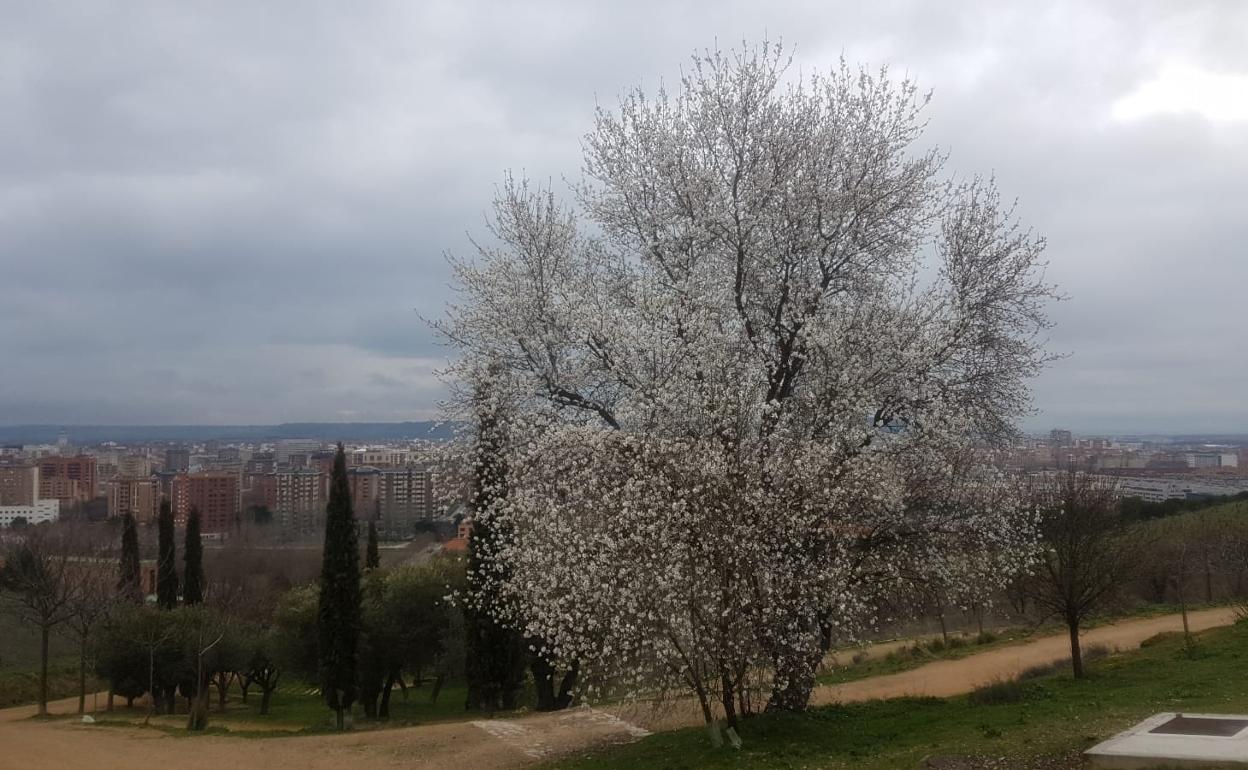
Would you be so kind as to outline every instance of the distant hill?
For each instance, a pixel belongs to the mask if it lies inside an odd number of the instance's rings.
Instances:
[[[30,425],[0,426],[0,444],[54,444],[63,431],[73,445],[93,445],[109,441],[121,443],[229,441],[261,442],[288,439],[316,439],[328,441],[399,441],[413,439],[440,441],[452,438],[454,425],[429,421],[391,423],[286,423],[275,425],[224,425],[214,426],[192,425]]]

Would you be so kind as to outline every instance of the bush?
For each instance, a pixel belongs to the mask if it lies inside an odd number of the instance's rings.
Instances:
[[[1048,663],[1035,665],[1028,668],[1019,673],[1017,677],[1019,681],[1027,681],[1045,677],[1061,672],[1069,668],[1070,664],[1069,660],[1059,660]]]
[[[1143,649],[1174,640],[1178,640],[1182,638],[1183,634],[1179,631],[1166,631],[1154,635],[1144,640],[1140,644],[1140,648]]]
[[[975,637],[974,642],[977,645],[983,645],[992,643],[998,640],[998,636],[990,631],[982,631]]]
[[[969,696],[970,701],[977,705],[997,705],[1018,703],[1024,700],[1026,696],[1026,686],[1018,679],[997,679],[972,691]]]
[[[888,653],[884,659],[889,662],[895,662],[907,659],[923,658],[928,657],[928,653],[924,646],[921,642],[917,641],[910,645],[896,649]]]

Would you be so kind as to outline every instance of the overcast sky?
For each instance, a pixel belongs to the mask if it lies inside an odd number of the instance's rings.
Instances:
[[[449,294],[445,252],[468,253],[467,232],[479,232],[494,185],[508,168],[546,180],[579,174],[580,145],[597,101],[610,105],[624,88],[670,82],[693,49],[742,40],[784,39],[803,71],[828,66],[843,53],[852,63],[889,64],[934,92],[928,141],[946,148],[957,173],[993,172],[1026,221],[1048,238],[1049,275],[1071,299],[1053,308],[1052,350],[1072,354],[1036,381],[1034,429],[1062,426],[1079,431],[1248,431],[1248,355],[1244,350],[1248,276],[1248,2],[845,2],[449,2],[0,2],[0,423],[216,423],[420,419],[434,416],[441,387],[433,374],[445,354],[419,316],[438,316]]]

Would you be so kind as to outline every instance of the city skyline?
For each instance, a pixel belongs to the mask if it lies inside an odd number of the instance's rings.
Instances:
[[[533,7],[392,4],[347,15],[327,7],[299,14],[222,8],[209,18],[159,4],[130,11],[61,14],[40,5],[0,10],[0,38],[17,74],[0,82],[8,108],[0,120],[0,218],[7,235],[0,252],[0,358],[12,363],[0,385],[0,424],[265,424],[302,421],[391,422],[434,418],[442,389],[434,374],[446,354],[421,318],[438,318],[451,296],[444,252],[468,256],[495,185],[508,167],[556,184],[580,173],[576,139],[591,128],[594,108],[634,85],[672,84],[691,50],[769,35],[793,47],[795,72],[826,68],[842,55],[852,64],[888,65],[934,91],[926,146],[944,147],[958,172],[994,173],[1007,199],[1017,196],[1022,220],[1048,239],[1049,278],[1071,299],[1052,308],[1051,352],[1067,354],[1033,383],[1038,414],[1022,422],[1032,432],[1060,426],[1087,433],[1248,432],[1248,404],[1238,397],[1248,366],[1236,353],[1248,171],[1248,58],[1236,33],[1248,22],[1248,8],[1228,3],[1054,4],[1042,13],[982,3],[940,4],[895,2],[864,9],[857,4],[690,4],[658,28],[646,3],[609,9],[556,3]]]

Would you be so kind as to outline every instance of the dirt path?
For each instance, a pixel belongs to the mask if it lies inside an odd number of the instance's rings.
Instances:
[[[339,768],[346,766],[506,770],[530,766],[545,759],[605,743],[635,740],[649,730],[701,723],[696,709],[670,708],[663,715],[634,708],[603,710],[585,708],[504,720],[480,720],[335,735],[301,736],[253,740],[213,735],[187,741],[149,730],[84,725],[75,721],[30,721],[34,707],[0,710],[0,770],[22,770],[90,765],[95,770],[132,770],[136,767],[161,766],[203,770],[262,767],[266,770]],[[1063,659],[1068,655],[1066,635],[1056,635],[948,661],[937,661],[906,672],[822,688],[815,693],[815,703],[843,702],[910,695],[948,696],[964,693],[996,678],[1011,676],[1028,667]],[[1085,643],[1127,649],[1160,632],[1182,629],[1178,614],[1106,625],[1084,634]],[[1228,608],[1190,613],[1193,631],[1233,623],[1235,613]],[[50,704],[53,714],[72,714],[76,709],[76,698]]]
[[[1028,668],[1070,658],[1068,635],[1059,634],[951,660],[936,661],[908,671],[860,680],[821,689],[815,695],[815,703],[848,702],[908,696],[946,697],[965,693],[997,679],[1009,678]],[[1159,633],[1182,630],[1181,615],[1174,614],[1151,618],[1123,621],[1091,629],[1081,634],[1082,646],[1102,645],[1114,650],[1135,649],[1143,641]],[[1233,608],[1217,608],[1189,613],[1189,626],[1193,632],[1234,623],[1235,615]]]

